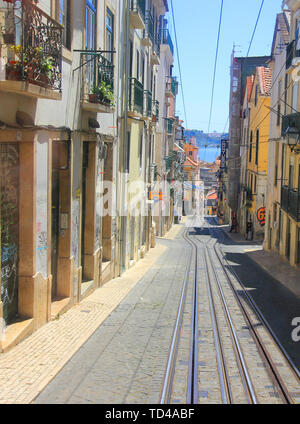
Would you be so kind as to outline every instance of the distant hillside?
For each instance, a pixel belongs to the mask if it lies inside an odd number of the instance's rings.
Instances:
[[[198,147],[200,147],[212,145],[219,145],[221,144],[221,140],[224,136],[228,136],[228,134],[224,134],[218,133],[216,132],[207,134],[202,131],[198,130],[185,130],[185,136],[187,141],[189,141],[192,137],[196,137],[196,142]]]

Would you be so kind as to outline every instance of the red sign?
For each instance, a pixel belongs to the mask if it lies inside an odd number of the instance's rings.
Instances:
[[[264,226],[265,224],[266,211],[266,207],[261,207],[263,208],[258,209],[257,214],[257,218],[261,226]]]

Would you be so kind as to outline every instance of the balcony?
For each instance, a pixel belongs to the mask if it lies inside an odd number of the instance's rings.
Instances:
[[[130,3],[130,24],[133,29],[145,29],[145,16],[146,4],[145,0],[131,0]]]
[[[144,113],[144,117],[148,118],[152,118],[152,94],[150,91],[146,90],[144,90],[144,107],[143,109]]]
[[[108,113],[112,113],[114,109],[113,107],[115,103],[114,92],[114,67],[110,61],[104,56],[104,54],[98,51],[80,51],[80,66],[79,68],[81,72],[81,101],[83,109],[91,112]]]
[[[292,42],[287,45],[286,52],[286,69],[288,69],[292,66],[297,66],[297,65],[300,61],[300,50],[297,50],[296,45],[296,40],[293,40]]]
[[[32,3],[16,1],[5,8],[0,8],[0,20],[1,24],[0,29],[1,56],[0,75],[0,91],[12,92],[35,98],[40,98],[56,100],[61,100],[62,86],[62,35],[63,27],[40,9]]]
[[[300,222],[300,191],[292,189],[287,186],[283,186],[281,190],[281,208],[293,218],[296,222]]]
[[[138,114],[143,115],[144,92],[143,85],[143,84],[135,78],[129,78],[129,112],[133,113],[134,114]]]
[[[286,132],[289,126],[290,127],[296,127],[299,131],[300,133],[300,113],[291,113],[293,114],[285,115],[283,116],[282,120],[281,133],[282,137],[285,137],[286,136]]]
[[[178,93],[178,84],[177,79],[171,76],[167,76],[166,79],[166,92],[165,90],[166,97],[171,97],[175,98]]]
[[[161,44],[166,45],[168,45],[172,54],[173,57],[174,55],[174,48],[172,40],[168,29],[166,28],[161,30]]]
[[[150,10],[147,10],[146,13],[145,24],[145,28],[143,34],[143,38],[142,42],[144,46],[152,46],[154,43],[154,22],[153,17]]]
[[[153,65],[159,65],[160,63],[160,51],[161,39],[160,32],[158,32],[154,38],[154,41],[153,48],[150,60],[152,66]]]

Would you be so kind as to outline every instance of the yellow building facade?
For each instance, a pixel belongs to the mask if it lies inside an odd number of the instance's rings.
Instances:
[[[248,149],[247,180],[247,184],[244,188],[244,195],[247,209],[246,216],[246,222],[252,221],[253,227],[253,237],[260,239],[264,237],[265,220],[266,210],[266,192],[267,178],[268,156],[269,124],[269,115],[266,116],[266,112],[270,106],[270,90],[272,78],[272,70],[265,67],[257,67],[254,77],[253,87],[250,100],[250,113]]]

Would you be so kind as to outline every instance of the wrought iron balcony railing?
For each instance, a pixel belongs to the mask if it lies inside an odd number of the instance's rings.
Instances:
[[[152,117],[152,94],[150,91],[146,90],[144,90],[144,106],[143,111],[144,109],[144,115],[148,117]]]
[[[80,51],[80,66],[82,77],[81,94],[81,98],[84,102],[95,103],[100,103],[106,106],[113,106],[115,102],[114,93],[114,66],[105,56],[103,52],[90,50],[91,51],[86,50],[84,51]]]
[[[145,23],[146,0],[131,0],[130,3],[130,10],[133,12],[140,14],[140,15]]]
[[[297,50],[296,40],[293,40],[292,42],[287,45],[286,52],[286,69],[289,69],[292,65],[293,59],[298,58],[300,59],[300,50]]]
[[[300,191],[298,190],[291,189],[290,187],[286,186],[282,186],[281,193],[281,208],[291,216],[296,222],[300,222]]]
[[[133,112],[136,112],[142,115],[143,114],[143,110],[144,94],[143,84],[135,78],[129,78],[129,110]]]
[[[154,42],[154,22],[152,14],[150,10],[148,10],[146,11],[144,37],[144,38],[149,39],[150,39],[153,44]]]
[[[291,113],[293,114],[285,115],[282,118],[281,134],[283,138],[284,137],[286,136],[286,132],[289,126],[290,127],[296,127],[299,131],[300,133],[300,113]]]
[[[24,81],[61,92],[62,90],[62,35],[63,27],[34,4],[28,1],[21,1],[17,0],[0,11],[0,31],[1,55],[5,62],[5,76],[0,79],[5,80]]]
[[[174,57],[174,48],[172,40],[168,29],[166,28],[161,30],[161,44],[164,44],[169,45],[172,54]]]

